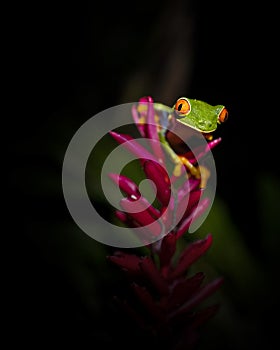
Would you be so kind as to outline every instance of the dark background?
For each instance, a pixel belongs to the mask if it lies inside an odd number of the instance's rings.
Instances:
[[[210,259],[210,264],[227,278],[223,296],[228,313],[224,313],[210,327],[203,344],[213,348],[242,349],[249,346],[263,347],[273,338],[277,325],[273,319],[279,307],[278,296],[279,198],[278,141],[278,100],[276,96],[277,87],[273,82],[278,72],[276,61],[277,26],[274,9],[269,6],[247,5],[240,1],[219,2],[213,1],[144,1],[125,4],[87,1],[72,3],[50,1],[46,2],[17,4],[10,11],[11,19],[6,28],[8,63],[5,67],[12,93],[8,108],[8,129],[6,146],[8,157],[9,206],[11,215],[6,218],[9,224],[2,232],[7,241],[3,246],[4,268],[7,276],[8,298],[3,300],[7,310],[4,321],[8,326],[10,339],[37,346],[60,341],[64,344],[107,344],[106,332],[117,328],[118,319],[107,310],[106,302],[121,277],[109,268],[106,260],[107,248],[85,236],[73,223],[65,205],[61,188],[61,167],[66,147],[79,126],[94,114],[119,103],[137,101],[140,96],[150,95],[157,101],[171,106],[180,95],[200,99],[213,104],[224,104],[230,112],[229,120],[219,131],[223,143],[214,151],[218,176],[217,205],[209,222],[210,229],[221,222],[223,238],[219,246],[220,252],[228,250],[232,260],[226,260],[218,254]]]

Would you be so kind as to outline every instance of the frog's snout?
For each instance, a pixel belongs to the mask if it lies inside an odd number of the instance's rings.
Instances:
[[[214,126],[212,122],[207,120],[202,120],[197,124],[199,124],[199,128],[202,130],[209,130],[213,128]]]

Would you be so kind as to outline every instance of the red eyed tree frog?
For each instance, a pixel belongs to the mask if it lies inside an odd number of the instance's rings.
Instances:
[[[226,121],[228,117],[228,113],[226,108],[222,105],[213,106],[209,104],[202,101],[193,99],[189,99],[185,97],[180,97],[176,102],[173,108],[176,113],[176,118],[178,122],[205,134],[207,134],[216,131],[217,125]]]
[[[188,168],[191,174],[197,177],[200,177],[202,171],[207,171],[204,169],[198,168],[191,164],[184,156],[177,155],[184,152],[181,149],[182,143],[185,145],[182,140],[186,141],[189,137],[193,136],[197,133],[202,133],[207,140],[212,140],[212,133],[216,130],[218,125],[226,121],[228,117],[228,112],[224,105],[219,105],[213,106],[205,102],[180,96],[175,103],[172,108],[159,103],[154,103],[156,119],[159,125],[158,134],[161,142],[165,145],[168,152],[172,159],[177,165],[173,173],[177,176],[181,175],[179,170],[182,162]],[[172,132],[173,130],[176,134]]]
[[[180,135],[183,135],[185,130],[186,136],[184,139],[188,136],[189,129],[193,130],[192,135],[196,132],[203,134],[207,140],[212,140],[212,133],[216,130],[218,125],[226,121],[228,117],[228,110],[222,105],[213,106],[205,102],[199,100],[186,98],[181,96],[171,108],[159,103],[154,103],[155,112],[156,112],[158,120],[160,126],[159,130],[160,138],[164,143],[164,139],[169,143],[172,148],[176,146],[176,140],[168,139],[166,132],[174,130],[179,131],[180,129]]]
[[[186,141],[190,135],[194,136],[197,132],[203,134],[207,141],[213,139],[212,133],[216,130],[218,125],[226,121],[228,117],[228,110],[222,105],[213,106],[203,101],[181,97],[176,102],[172,108],[173,112],[173,116],[169,114],[169,125],[164,122],[164,127],[168,127],[168,131],[166,132],[164,137],[171,147],[178,153],[180,153],[180,145],[182,142],[179,137],[171,132],[176,130],[176,134],[181,136],[182,139]],[[160,110],[162,106],[158,106]],[[161,135],[161,141],[163,139]]]

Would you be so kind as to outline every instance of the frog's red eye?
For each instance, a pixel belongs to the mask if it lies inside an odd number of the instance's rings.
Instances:
[[[184,98],[179,98],[176,102],[176,103],[174,107],[177,112],[181,115],[184,115],[190,112],[191,108],[190,104],[188,100]]]
[[[223,123],[224,122],[228,119],[228,112],[226,108],[224,107],[221,111],[218,117],[219,122]]]

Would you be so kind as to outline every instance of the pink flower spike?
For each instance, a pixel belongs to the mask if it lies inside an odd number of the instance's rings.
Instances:
[[[209,142],[208,141],[208,146],[210,150],[211,150],[219,144],[222,140],[222,138],[220,137],[218,138],[213,140]]]
[[[153,230],[151,234],[156,237],[160,235],[162,232],[162,228],[159,222],[155,220],[155,218],[151,215],[151,211],[147,209],[146,202],[142,200],[142,196],[137,202],[135,202],[127,198],[123,198],[120,202],[121,207],[122,207],[125,212],[129,213],[129,216],[138,223],[141,227],[153,224],[152,230],[153,228]],[[133,203],[133,208],[135,212],[131,212],[130,207],[131,209]]]
[[[152,216],[156,219],[160,218],[161,216],[161,212],[156,208],[152,205],[150,205],[147,209]],[[145,202],[149,203],[148,202],[148,200],[146,198],[142,197],[142,201]]]
[[[192,216],[188,217],[187,217],[180,225],[177,231],[176,232],[176,238],[178,239],[183,235],[186,233],[190,226],[192,222],[193,218]]]
[[[172,309],[181,305],[193,295],[198,290],[202,283],[205,277],[204,273],[200,272],[198,272],[193,276],[187,279],[184,279],[178,282],[173,289],[172,293],[168,301],[168,305],[169,309]]]
[[[197,260],[208,250],[212,243],[212,235],[208,234],[205,239],[198,240],[191,243],[183,252],[179,258],[178,264],[170,275],[171,276],[168,277],[173,279],[183,275],[187,270],[191,264],[192,264]]]
[[[135,200],[139,199],[141,196],[141,194],[139,190],[137,185],[129,178],[123,175],[121,175],[112,173],[108,175],[116,184],[119,188],[123,191],[131,198]]]
[[[128,218],[127,214],[121,211],[117,210],[115,212],[115,216],[121,221],[124,223],[127,223],[128,222]]]
[[[144,162],[143,167],[145,173],[148,179],[152,180],[155,184],[157,188],[157,197],[162,204],[163,206],[167,206],[169,202],[171,193],[171,187],[170,180],[166,171],[157,163],[151,161],[148,161]]]
[[[185,213],[183,217],[184,218],[188,216],[192,213],[193,210],[195,210],[198,203],[202,194],[202,190],[200,189],[198,190],[196,190],[190,193],[188,201],[187,206]]]
[[[164,279],[161,275],[159,270],[157,268],[152,260],[148,257],[144,257],[140,263],[140,267],[142,270],[144,274],[150,281],[156,289],[160,294],[161,295],[167,295],[169,291],[168,286],[168,285]]]
[[[166,267],[169,265],[172,258],[176,250],[176,244],[177,240],[175,234],[171,232],[164,237],[161,243],[161,245],[159,253],[160,264],[162,272],[165,278],[166,276]]]
[[[112,131],[110,131],[109,134],[120,144],[124,143],[128,141],[133,140],[133,137],[129,136],[131,135],[122,134]]]
[[[194,294],[192,298],[187,301],[184,305],[170,315],[171,318],[175,316],[177,316],[190,311],[210,295],[214,293],[222,284],[223,282],[223,278],[216,278],[216,279],[208,284],[202,288],[198,292]]]
[[[139,118],[139,114],[137,110],[137,106],[135,105],[133,105],[132,108],[132,114],[134,121],[135,125],[136,125],[139,132],[142,137],[145,137],[145,125],[144,121],[143,121]]]
[[[209,199],[207,198],[205,198],[201,200],[199,204],[193,211],[190,216],[189,216],[185,219],[180,224],[176,232],[176,235],[177,239],[181,237],[189,228],[192,223],[193,222],[204,213],[207,208],[209,204]]]
[[[116,218],[118,219],[125,224],[126,224],[127,227],[134,228],[139,227],[139,224],[134,221],[133,218],[132,218],[122,211],[118,210],[116,210],[115,213]]]
[[[196,148],[196,149],[193,150],[193,152],[190,151],[184,154],[183,156],[188,159],[190,163],[194,164],[203,157],[211,150],[218,145],[221,141],[222,139],[220,138],[222,137],[218,138],[208,142],[205,147],[204,145]]]
[[[111,131],[110,134],[118,143],[123,144],[126,149],[139,158],[148,159],[152,160],[156,162],[158,161],[153,154],[152,154],[145,148],[134,140],[131,136],[114,132]]]
[[[189,181],[189,190],[190,192],[196,189],[198,189],[201,181],[201,179],[197,179],[192,177],[193,178],[189,178],[188,183]]]
[[[155,119],[155,112],[153,104],[154,103],[148,103],[147,122],[148,126],[147,127],[147,136],[151,139],[155,140],[159,140],[158,132],[157,131],[157,127]]]
[[[191,214],[192,210],[194,210],[196,205],[197,205],[202,194],[202,190],[198,189],[189,193],[183,193],[188,191],[186,191],[181,190],[178,194],[176,212],[175,214],[177,219],[177,222],[181,222],[187,217]]]
[[[199,187],[201,180],[192,177],[190,178],[184,182],[184,184],[177,190],[178,194],[178,201],[183,200],[181,199],[189,195],[190,193],[195,190],[199,189]]]
[[[137,296],[143,305],[147,310],[156,320],[160,321],[160,322],[164,320],[164,316],[161,309],[159,307],[155,302],[153,298],[146,288],[142,287],[135,283],[133,283],[132,287]]]
[[[153,100],[151,96],[143,96],[145,97],[141,97],[139,100],[139,103],[153,103]]]
[[[111,173],[109,176],[120,188],[121,190],[125,192],[132,201],[139,200],[142,202],[143,206],[145,206],[148,210],[151,215],[156,219],[158,219],[161,215],[160,211],[154,207],[148,202],[146,198],[142,197],[138,187],[132,180],[125,176]]]
[[[144,97],[146,98],[141,98],[139,101],[139,105],[143,104],[147,106],[146,119],[145,123],[146,123],[144,131],[145,133],[145,137],[149,138],[151,141],[151,145],[153,152],[160,163],[164,164],[165,156],[162,147],[161,143],[159,141],[158,130],[158,126],[155,117],[155,112],[154,108],[153,99],[150,97]]]
[[[172,208],[173,207],[172,204],[170,206],[166,208],[163,207],[161,211],[161,220],[164,227],[164,232],[167,234],[171,232],[174,228],[174,212]],[[173,199],[174,198],[171,198],[171,202]]]
[[[139,200],[141,196],[141,194],[137,185],[129,178],[123,175],[116,174],[111,173],[109,176],[120,188],[120,189],[124,191],[132,201]],[[155,208],[143,197],[141,199],[142,204],[146,207],[152,216],[157,219],[161,216],[161,214],[159,210]]]
[[[114,255],[106,257],[110,260],[110,261],[119,266],[123,269],[131,273],[135,274],[139,274],[141,273],[140,266],[139,264],[141,260],[142,259],[137,256],[132,254],[127,254],[120,251],[118,251],[114,253]]]
[[[211,199],[203,189],[206,182],[209,169],[208,164],[200,164],[200,158],[212,155],[210,151],[221,142],[221,138],[213,139],[197,132],[196,144],[193,148],[176,146],[178,162],[169,155],[166,148],[160,141],[165,137],[172,144],[177,145],[178,139],[174,133],[163,134],[175,121],[172,109],[168,106],[161,108],[159,103],[154,104],[152,98],[147,96],[130,105],[132,120],[138,129],[137,137],[119,133],[120,129],[114,129],[110,134],[123,151],[131,154],[133,159],[137,159],[145,179],[154,184],[149,189],[155,201],[148,200],[145,192],[141,193],[140,179],[136,178],[124,176],[124,172],[108,174],[110,178],[118,188],[120,196],[119,207],[115,209],[115,214],[123,234],[128,238],[135,238],[135,242],[145,249],[142,255],[123,249],[108,257],[109,261],[124,272],[135,295],[123,297],[122,307],[147,334],[139,346],[154,345],[159,348],[180,350],[194,349],[199,338],[198,327],[206,322],[217,310],[217,306],[206,308],[204,303],[205,299],[220,287],[223,279],[219,278],[207,284],[204,273],[199,271],[199,267],[192,266],[207,253],[212,243],[212,234],[208,235],[202,239],[194,239],[183,248],[180,238],[185,234],[193,232],[197,223],[203,221],[210,208]],[[183,140],[189,140],[189,130],[185,130]],[[176,102],[179,111],[184,105]],[[185,160],[180,158],[185,156]]]
[[[195,152],[196,155],[197,153],[196,160],[200,160],[203,157],[210,151],[220,143],[222,139],[221,140],[221,136],[220,138],[218,138],[208,142],[204,149],[203,149],[199,154],[197,149]]]

